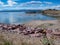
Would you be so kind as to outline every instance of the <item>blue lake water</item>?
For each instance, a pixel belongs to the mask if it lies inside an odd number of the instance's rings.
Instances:
[[[0,12],[0,23],[4,23],[11,24],[20,23],[24,23],[34,20],[54,20],[55,18],[44,15],[40,14],[27,14],[23,12]]]

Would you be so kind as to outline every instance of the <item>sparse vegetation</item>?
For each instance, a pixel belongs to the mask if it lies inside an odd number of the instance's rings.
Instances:
[[[47,28],[49,26],[53,26],[55,24],[49,23],[46,23],[36,26],[42,28]]]
[[[0,45],[13,45],[12,42],[5,39],[4,38],[1,34],[0,37]]]
[[[60,16],[60,10],[51,9],[47,9],[47,10],[42,11],[42,14],[45,14],[51,16]]]
[[[1,31],[0,36],[0,45],[54,45],[55,42],[53,41],[55,40],[53,36],[53,34],[49,35],[50,33],[45,30],[48,30],[47,28],[49,27],[50,29],[50,26],[54,26],[53,28],[55,28],[55,26],[57,27],[55,24],[56,23],[52,23],[48,22],[50,23],[43,23],[39,25],[36,26],[38,31],[40,30],[44,30],[41,32],[41,31],[34,34],[35,33],[28,35],[23,35],[22,33],[22,36],[19,32],[19,34],[15,33],[13,33],[6,31]],[[40,37],[34,35],[36,35],[37,34],[41,34]],[[51,36],[51,40],[50,38]],[[59,24],[58,23],[58,25],[59,25]],[[35,28],[35,27],[34,26],[34,28]],[[40,28],[42,29],[39,29]],[[45,28],[46,28],[47,29],[45,29]],[[50,31],[51,30],[49,30],[49,31]],[[44,33],[45,32],[47,33]],[[47,36],[47,34],[48,34],[48,35]],[[49,36],[50,36],[50,37],[49,38]]]
[[[7,38],[8,35],[6,33],[5,38],[4,37],[3,35],[0,36],[0,45],[42,45],[41,42],[38,38],[34,38],[34,39],[31,38],[30,40],[30,37],[28,38],[23,36],[18,36],[19,35],[13,34],[10,36],[10,34],[9,35],[10,37],[9,37],[10,39]],[[8,40],[4,39],[7,38]],[[11,38],[11,37],[13,37]],[[19,37],[21,37],[19,38]],[[3,33],[2,33],[3,34]],[[13,38],[13,39],[12,39]],[[13,42],[12,42],[13,41]]]

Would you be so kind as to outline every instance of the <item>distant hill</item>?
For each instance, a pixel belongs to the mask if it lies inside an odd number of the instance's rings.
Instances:
[[[44,10],[43,9],[42,14],[52,15],[53,16],[58,16],[59,15],[60,17],[60,10],[52,9],[46,9],[48,10]]]
[[[1,11],[0,12],[37,12],[42,10],[3,10]]]

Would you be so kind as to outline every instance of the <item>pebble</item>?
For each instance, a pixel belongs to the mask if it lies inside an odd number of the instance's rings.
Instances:
[[[14,34],[15,32],[21,34],[23,33],[23,35],[30,35],[36,37],[41,37],[41,35],[46,33],[47,32],[43,33],[43,32],[45,29],[37,27],[38,28],[26,27],[23,23],[22,25],[18,24],[20,25],[10,24],[0,24],[0,28],[4,28],[2,29],[5,30],[6,30],[11,32],[11,30]],[[3,27],[1,27],[1,26],[2,26]]]

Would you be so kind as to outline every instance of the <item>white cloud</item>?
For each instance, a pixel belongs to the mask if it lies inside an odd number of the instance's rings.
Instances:
[[[48,4],[54,4],[51,2],[45,2],[47,1],[43,2],[43,3]]]
[[[34,6],[38,6],[36,5],[43,6],[45,4],[52,4],[52,2],[47,2],[35,1],[29,1],[31,2],[27,2],[19,4],[20,8],[22,5],[22,7],[31,5]],[[9,4],[5,5],[4,4],[3,2],[0,2],[0,5],[1,3],[3,7],[11,6],[15,6],[14,5],[19,3],[12,1],[14,0],[8,0],[7,3]]]
[[[50,2],[46,2],[36,1],[31,1],[29,2],[21,3],[20,6],[25,6],[29,5],[29,4],[34,6],[35,4],[35,6],[40,5],[38,6],[42,5],[41,6],[45,4],[45,5],[48,4],[49,5],[54,3]]]
[[[29,1],[31,2],[26,2],[27,4],[31,3],[29,4],[36,4],[34,3],[38,4],[41,4],[43,2],[39,1]]]
[[[50,2],[45,2],[37,1],[33,1],[22,3],[18,4],[18,3],[12,0],[8,0],[7,3],[9,4],[4,5],[3,1],[2,3],[0,2],[4,8],[5,9],[18,9],[16,10],[21,9],[45,9],[52,8],[56,8],[60,6],[47,6],[54,3]],[[19,5],[16,5],[17,4]]]
[[[3,7],[12,6],[16,4],[18,4],[18,3],[11,0],[8,0],[7,3],[9,3],[5,5],[4,3],[0,1],[0,3]]]
[[[57,5],[49,7],[52,9],[56,9],[60,10],[60,5]]]
[[[60,10],[60,5],[54,5],[52,6],[47,6],[43,8],[45,9],[56,9]]]
[[[19,5],[22,6],[33,5],[37,6],[38,4],[41,5],[43,3],[40,1],[32,1],[28,2],[22,3]]]
[[[0,5],[3,5],[4,3],[0,1]]]
[[[60,8],[60,5],[56,5],[58,6],[54,6],[54,8]]]
[[[8,5],[9,6],[13,6],[14,4],[18,4],[17,3],[11,0],[9,0],[7,1]]]

